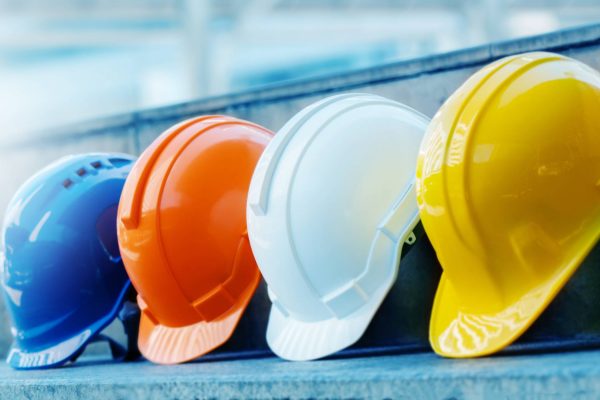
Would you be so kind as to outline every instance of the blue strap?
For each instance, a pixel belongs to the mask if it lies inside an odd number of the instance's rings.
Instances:
[[[132,288],[129,295],[130,299],[125,300],[122,308],[118,315],[118,317],[122,323],[127,337],[127,347],[123,355],[118,358],[115,357],[113,352],[113,358],[126,361],[132,361],[137,359],[141,356],[137,344],[140,320],[140,310],[135,300],[135,292]],[[111,352],[113,351],[111,347]]]
[[[127,339],[127,345],[123,346],[111,337],[101,333],[91,338],[88,344],[93,343],[105,342],[109,345],[112,357],[115,361],[132,361],[138,359],[141,355],[137,346],[137,341],[139,329],[140,315],[140,311],[135,300],[135,291],[131,289],[118,315],[119,320],[122,322]],[[87,344],[77,351],[69,360],[74,363],[81,355],[87,346]]]

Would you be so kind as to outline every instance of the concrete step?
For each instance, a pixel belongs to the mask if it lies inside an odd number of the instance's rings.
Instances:
[[[36,371],[12,371],[6,365],[0,366],[0,399],[24,399],[145,399],[254,398],[287,398],[291,399],[326,398],[458,399],[597,399],[600,395],[600,351],[587,351],[498,357],[473,360],[456,360],[442,359],[431,353],[327,360],[297,363],[287,362],[273,357],[232,361],[211,361],[172,366],[158,366],[147,362],[115,363],[93,358],[85,358],[66,368]]]

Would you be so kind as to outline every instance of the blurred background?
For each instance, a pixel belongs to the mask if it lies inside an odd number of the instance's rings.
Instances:
[[[600,20],[600,1],[594,0],[272,0],[0,0],[0,120],[4,128],[0,133],[0,145],[25,139],[29,135],[72,123],[123,112],[181,102],[192,99],[248,89],[256,86],[353,69],[452,50],[484,43],[582,25]]]

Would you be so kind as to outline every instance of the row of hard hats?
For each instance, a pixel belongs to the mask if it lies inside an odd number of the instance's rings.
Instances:
[[[471,357],[493,353],[512,343],[535,321],[600,238],[600,74],[572,59],[548,53],[532,53],[502,59],[477,72],[447,100],[431,122],[423,114],[391,100],[368,94],[342,94],[312,104],[290,120],[276,135],[255,124],[226,116],[207,116],[185,121],[162,134],[137,160],[125,155],[92,154],[61,159],[25,183],[10,203],[3,230],[3,291],[12,318],[15,341],[7,361],[15,368],[38,368],[73,361],[91,341],[108,340],[115,358],[136,358],[135,336],[142,355],[156,363],[171,364],[194,359],[224,344],[232,334],[262,277],[266,280],[272,305],[266,335],[269,346],[280,357],[291,360],[310,360],[330,355],[353,344],[361,337],[396,279],[402,248],[415,242],[414,231],[420,217],[444,270],[435,299],[430,326],[430,342],[436,353],[451,357]],[[127,350],[99,332],[118,315],[130,336]],[[137,313],[127,274],[135,287],[141,315]]]

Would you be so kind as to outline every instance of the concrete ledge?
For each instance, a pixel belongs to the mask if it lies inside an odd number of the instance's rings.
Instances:
[[[98,359],[84,359],[69,367],[54,370],[22,372],[10,370],[6,365],[0,367],[0,398],[7,399],[75,398],[98,399],[181,399],[214,398],[381,398],[408,399],[529,398],[560,399],[597,398],[600,391],[600,351],[578,352],[498,357],[474,360],[454,360],[442,359],[431,353],[393,356],[331,360],[300,363],[287,362],[274,358],[250,359],[239,361],[211,361],[172,366],[157,366],[147,362],[125,363],[104,362]]]

